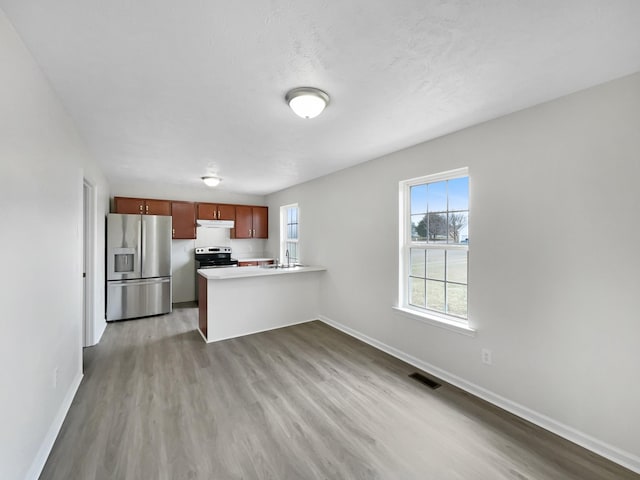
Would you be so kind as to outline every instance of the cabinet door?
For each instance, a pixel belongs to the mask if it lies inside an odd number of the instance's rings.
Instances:
[[[196,231],[195,204],[190,202],[171,202],[171,212],[173,225],[172,238],[177,239],[196,239]]]
[[[171,202],[168,200],[156,200],[146,199],[145,202],[145,214],[154,215],[171,215]]]
[[[253,207],[252,217],[253,223],[253,238],[268,238],[268,207]]]
[[[235,221],[235,238],[252,238],[253,218],[253,211],[252,207],[246,206],[236,206],[235,209],[236,216]]]
[[[233,205],[224,205],[222,204],[217,206],[219,215],[218,214],[218,219],[223,220],[235,220],[236,214],[236,207]]]
[[[197,219],[209,220],[213,220],[217,218],[217,205],[208,203],[199,203],[197,207]]]
[[[145,203],[144,199],[123,197],[114,197],[115,209],[114,213],[125,214],[144,214]]]

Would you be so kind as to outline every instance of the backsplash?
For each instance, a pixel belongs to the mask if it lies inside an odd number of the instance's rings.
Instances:
[[[208,228],[198,227],[196,240],[172,240],[172,265],[173,303],[191,301],[195,300],[195,279],[194,248],[202,246],[230,246],[232,250],[232,257],[238,259],[273,256],[264,251],[267,241],[263,239],[230,239],[230,229],[218,228]]]
[[[212,246],[232,246],[230,238],[230,229],[226,228],[211,228],[197,227],[195,245],[195,247]]]

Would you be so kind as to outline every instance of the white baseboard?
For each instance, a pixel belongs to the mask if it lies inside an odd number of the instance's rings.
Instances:
[[[26,480],[37,480],[42,472],[42,471],[50,453],[77,391],[84,375],[80,372],[73,380],[55,417],[26,476],[25,477]]]
[[[263,329],[256,330],[252,330],[234,335],[207,340],[201,330],[198,327],[198,331],[204,340],[208,343],[212,343],[245,336],[269,331],[279,329],[310,322],[317,320],[317,316],[313,318],[299,321],[295,321]]]
[[[640,474],[640,457],[608,444],[544,415],[492,392],[428,363],[370,337],[340,323],[334,321],[323,315],[318,315],[318,319],[327,324],[374,347],[435,376],[459,388],[501,408],[538,426],[562,437],[618,464]]]
[[[97,326],[96,325],[97,331],[94,332],[94,344],[92,345],[97,345],[100,341],[106,329],[107,323],[105,318],[103,318],[101,322],[99,322]]]

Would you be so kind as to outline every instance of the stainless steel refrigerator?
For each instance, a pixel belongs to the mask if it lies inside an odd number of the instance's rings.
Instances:
[[[172,218],[169,216],[110,214],[107,217],[107,305],[106,320],[110,321],[142,317],[172,312],[171,258]]]

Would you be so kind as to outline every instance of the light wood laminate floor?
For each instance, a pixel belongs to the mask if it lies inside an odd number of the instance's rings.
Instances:
[[[196,308],[178,308],[170,315],[109,324],[100,345],[85,350],[85,376],[46,465],[41,479],[212,479],[216,480],[289,479],[475,480],[528,479],[544,480],[639,479],[637,475],[446,384],[434,391],[406,376],[417,370],[318,321],[207,345],[196,331]]]

